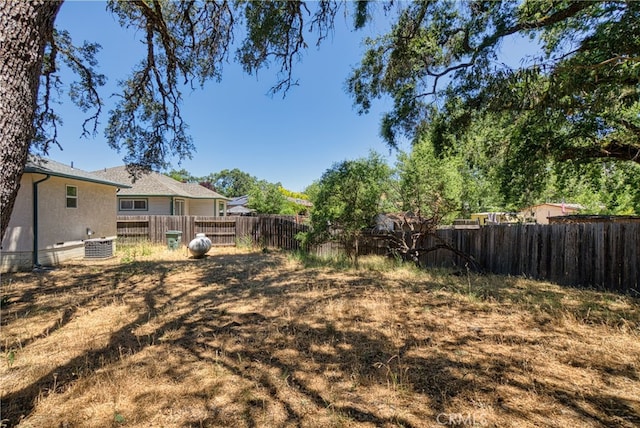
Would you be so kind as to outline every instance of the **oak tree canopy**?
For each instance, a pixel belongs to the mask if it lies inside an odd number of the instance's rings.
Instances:
[[[137,29],[147,51],[121,85],[118,103],[108,114],[106,136],[110,147],[124,151],[124,160],[132,174],[165,166],[165,159],[171,155],[187,157],[194,148],[181,113],[182,89],[194,87],[222,77],[222,66],[228,60],[239,60],[246,72],[253,73],[268,65],[279,70],[279,76],[273,87],[273,92],[286,91],[295,83],[293,67],[304,50],[310,45],[317,45],[328,35],[336,15],[346,5],[342,2],[328,1],[307,3],[299,1],[264,2],[242,1],[173,1],[155,0],[121,1],[112,0],[106,3],[108,11],[115,15],[122,26]],[[59,87],[59,64],[64,61],[77,75],[79,79],[70,85],[72,99],[87,115],[83,131],[95,133],[98,117],[102,114],[103,102],[98,88],[105,82],[94,56],[99,46],[94,43],[74,44],[67,32],[56,30],[55,19],[63,1],[36,0],[27,2],[0,2],[0,89],[3,101],[0,107],[0,166],[3,182],[0,208],[2,212],[2,237],[7,227],[29,150],[46,153],[51,144],[58,144],[56,129],[59,118],[53,108],[52,98]]]
[[[378,97],[391,97],[394,106],[382,119],[381,134],[390,146],[396,146],[402,137],[417,142],[427,138],[438,153],[467,150],[460,146],[480,124],[500,125],[498,140],[484,144],[484,158],[501,158],[500,174],[505,182],[521,181],[511,188],[521,193],[551,163],[586,163],[606,159],[640,165],[640,37],[640,3],[619,0],[592,2],[562,0],[482,1],[349,2],[339,1],[218,1],[110,0],[106,9],[116,16],[122,26],[137,29],[147,50],[122,84],[116,108],[108,112],[106,134],[109,145],[123,152],[132,173],[161,168],[169,156],[187,157],[194,148],[180,110],[183,90],[222,78],[222,65],[228,60],[238,61],[249,74],[268,65],[280,71],[272,91],[287,91],[295,82],[294,65],[306,47],[318,45],[329,35],[336,17],[343,13],[352,14],[355,29],[383,15],[394,23],[389,33],[366,41],[368,48],[361,62],[347,79],[347,88],[360,112],[367,112]],[[98,47],[95,43],[76,44],[68,33],[55,28],[55,18],[63,1],[36,0],[27,2],[0,2],[0,168],[3,182],[0,204],[4,236],[29,150],[45,152],[58,141],[52,98],[59,83],[58,66],[64,61],[79,77],[71,86],[71,98],[87,115],[84,131],[92,133],[104,106],[99,89],[104,81],[94,57]],[[528,41],[538,49],[515,66],[500,63],[500,48],[510,37]]]

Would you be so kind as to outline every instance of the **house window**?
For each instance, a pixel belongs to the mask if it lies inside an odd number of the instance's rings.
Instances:
[[[147,199],[119,199],[119,211],[148,211],[147,203]]]
[[[225,204],[222,202],[221,201],[218,205],[218,215],[221,216],[225,216],[225,211],[224,213],[225,208]]]
[[[77,208],[78,206],[78,195],[77,186],[73,186],[67,185],[66,188],[66,207],[69,208]]]
[[[182,199],[175,199],[174,202],[174,215],[180,216],[185,215],[185,201]]]

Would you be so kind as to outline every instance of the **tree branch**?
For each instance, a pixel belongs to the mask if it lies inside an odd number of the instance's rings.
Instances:
[[[626,161],[631,161],[640,164],[640,146],[631,144],[622,143],[618,141],[610,141],[601,145],[595,145],[589,148],[573,147],[564,150],[559,157],[560,160],[577,160],[599,158]]]
[[[502,38],[519,32],[524,30],[528,30],[544,28],[555,24],[574,16],[583,10],[593,6],[593,3],[589,1],[573,1],[566,8],[554,13],[554,14],[546,16],[536,21],[519,23],[496,33],[485,38],[475,50],[476,51],[480,51],[494,44],[498,40]]]

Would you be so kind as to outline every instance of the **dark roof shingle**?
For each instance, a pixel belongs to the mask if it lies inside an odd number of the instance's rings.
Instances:
[[[121,190],[118,196],[176,196],[195,199],[218,199],[229,200],[218,193],[196,183],[182,183],[162,174],[156,172],[152,172],[143,175],[134,181],[125,166],[120,166],[93,172],[95,174],[109,180],[116,180],[125,182],[130,184],[131,188]]]

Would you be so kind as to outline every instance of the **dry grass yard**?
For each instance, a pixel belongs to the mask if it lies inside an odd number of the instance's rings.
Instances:
[[[277,251],[265,253],[246,250],[212,250],[204,260],[188,259],[183,251],[143,248],[120,249],[118,258],[103,262],[76,262],[47,272],[3,274],[0,295],[2,299],[0,380],[3,425],[26,427],[422,427],[452,426],[523,427],[634,427],[640,425],[640,301],[613,294],[575,290],[524,279],[417,271],[379,258],[364,258],[358,271],[338,264],[311,262]]]

